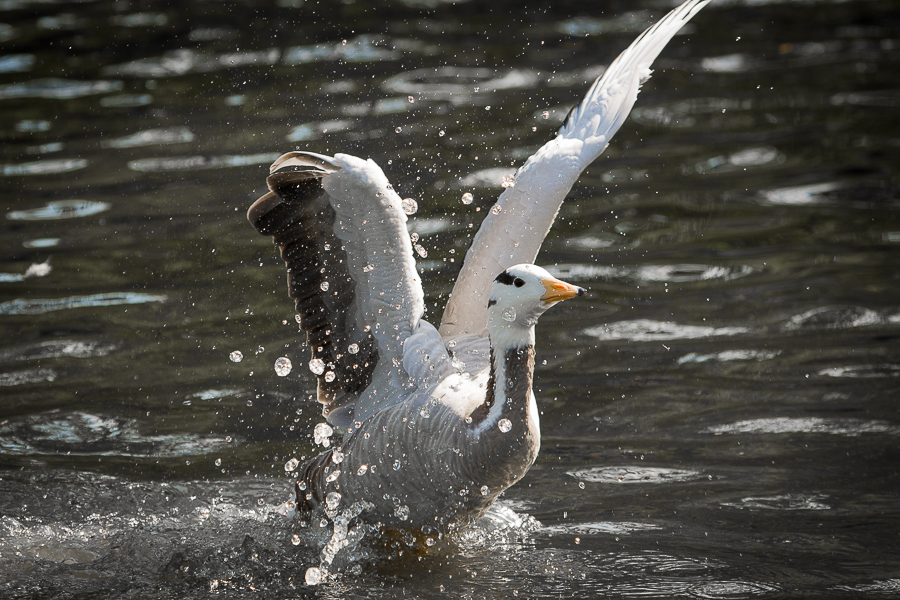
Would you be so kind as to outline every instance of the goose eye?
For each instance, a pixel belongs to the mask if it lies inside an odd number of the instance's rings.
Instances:
[[[520,288],[524,286],[525,285],[525,281],[521,278],[515,278],[513,283],[515,287]]]

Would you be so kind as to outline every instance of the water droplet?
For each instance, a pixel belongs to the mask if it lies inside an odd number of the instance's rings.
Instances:
[[[359,348],[358,344],[354,343],[353,343],[348,346],[348,353],[351,354],[356,354],[359,352]]]
[[[301,321],[301,316],[298,314],[296,314],[295,317],[295,321],[298,323],[302,322]]]
[[[374,266],[373,264],[368,264],[363,267],[363,272],[369,272],[373,271],[375,267]]]
[[[357,471],[357,475],[360,476],[364,475],[368,470],[368,466],[366,465],[361,465],[358,469]]]
[[[472,204],[473,200],[474,202],[474,197],[471,193],[468,192],[464,193],[461,199],[462,203],[466,205]]]
[[[257,504],[260,506],[266,505],[265,504],[265,499],[261,497],[257,500]]]
[[[495,215],[499,214],[502,210],[502,208],[499,204],[492,206],[491,212]]]
[[[501,178],[501,185],[504,189],[509,188],[515,187],[515,180],[514,176],[505,176]]]
[[[284,464],[284,470],[287,472],[293,472],[299,464],[299,460],[295,458],[292,458]]]
[[[439,130],[439,136],[441,137],[445,136],[445,131],[443,130]]]
[[[457,345],[457,340],[451,340],[447,342],[447,348],[450,349],[455,348]]]
[[[324,376],[324,380],[329,383],[335,380],[335,373],[332,371],[327,371]]]
[[[395,133],[399,133],[398,134],[402,132],[402,127],[398,126],[395,129]]]
[[[578,487],[581,489],[585,489],[585,484],[582,480],[582,482],[579,482]]]
[[[410,96],[407,97],[409,103],[414,103],[415,101],[414,97],[410,95]]]
[[[330,251],[331,247],[332,246],[328,243],[325,243],[323,246],[324,250],[326,251]]]
[[[502,433],[506,433],[510,431],[512,427],[512,422],[508,419],[504,418],[498,421],[498,427]]]
[[[395,508],[394,515],[402,521],[406,521],[409,517],[410,511],[409,507],[406,505],[402,505]]]
[[[482,487],[481,485],[480,491],[482,496],[486,496],[490,493],[490,489],[487,485],[483,485]]]
[[[325,479],[326,483],[331,483],[337,479],[341,474],[341,471],[336,469],[335,471],[328,475]],[[338,498],[339,502],[340,496],[341,495],[337,494]],[[330,498],[331,494],[329,494]]]
[[[283,357],[279,357],[275,362],[274,368],[277,375],[281,377],[287,376],[291,372],[292,368],[292,364],[289,358]]]
[[[307,489],[307,485],[305,481],[300,481],[297,486],[299,490],[304,491]]]
[[[543,111],[542,112],[542,117],[545,119],[549,119],[550,113],[549,111],[545,110]]]
[[[215,466],[219,467],[220,466],[222,465],[222,460],[221,458],[217,458],[215,461]]]
[[[317,567],[310,567],[305,574],[305,581],[307,585],[314,586],[320,584],[324,579],[324,575],[321,570]]]
[[[344,453],[340,449],[336,448],[332,452],[332,462],[336,464],[341,464],[344,459]]]
[[[237,363],[242,361],[243,357],[243,355],[241,351],[235,350],[229,354],[229,357],[231,361]]]
[[[329,282],[327,281],[323,281],[320,285],[320,289],[323,291],[328,291],[329,287]]]
[[[309,363],[309,367],[310,371],[316,375],[320,375],[324,372],[325,368],[325,362],[318,358],[313,358]]]
[[[406,198],[401,201],[401,207],[406,215],[412,215],[416,213],[418,209],[418,205],[416,201],[412,198]]]
[[[428,537],[430,538],[426,538],[425,542],[426,546],[432,547],[436,544],[436,540],[434,538]]]
[[[502,310],[501,315],[504,320],[508,322],[512,322],[516,320],[517,315],[515,309],[512,307],[508,307]]]
[[[423,246],[419,244],[415,244],[414,248],[416,252],[420,257],[425,258],[427,257],[427,251]]]
[[[301,540],[298,534],[293,534],[291,538],[291,543],[296,546],[300,544]]]
[[[412,243],[414,244],[418,242],[420,237],[418,233],[412,233],[410,237]]]
[[[393,465],[393,469],[394,471],[398,471],[400,469],[401,465],[400,460],[398,459],[394,461]]]
[[[323,445],[327,448],[330,444],[330,437],[333,433],[333,429],[326,423],[318,423],[314,429],[314,440],[317,445]]]

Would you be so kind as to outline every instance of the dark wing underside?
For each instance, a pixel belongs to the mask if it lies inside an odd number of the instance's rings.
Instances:
[[[332,410],[354,402],[371,382],[374,370],[379,358],[378,349],[372,334],[359,325],[363,320],[357,318],[356,295],[357,284],[351,275],[347,253],[341,241],[335,233],[335,211],[322,184],[322,179],[339,168],[314,157],[293,153],[272,164],[273,171],[291,157],[293,164],[271,174],[266,180],[271,191],[251,205],[247,215],[251,223],[260,233],[272,236],[287,266],[288,293],[294,299],[301,330],[306,331],[312,357],[311,368],[318,375],[318,400]]]

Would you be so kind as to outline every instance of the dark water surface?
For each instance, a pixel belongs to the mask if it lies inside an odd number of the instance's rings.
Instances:
[[[538,262],[595,294],[550,311],[539,324],[536,391],[543,414],[543,451],[528,476],[508,492],[495,522],[426,555],[346,568],[340,580],[307,588],[303,573],[318,562],[315,540],[284,512],[292,481],[284,463],[314,453],[311,431],[320,416],[277,253],[247,223],[243,212],[263,190],[267,165],[282,151],[350,152],[377,160],[401,195],[416,198],[420,209],[410,223],[429,255],[420,262],[432,322],[436,322],[471,235],[500,189],[500,179],[546,141],[603,66],[671,6],[665,2],[443,2],[217,2],[0,0],[0,528],[0,596],[30,598],[201,598],[219,594],[265,598],[509,598],[513,597],[874,598],[900,596],[900,89],[900,3],[889,1],[722,1],[705,8],[663,54],[633,113],[604,155],[580,178],[545,245]],[[289,376],[277,377],[272,366],[283,355],[296,365]]]

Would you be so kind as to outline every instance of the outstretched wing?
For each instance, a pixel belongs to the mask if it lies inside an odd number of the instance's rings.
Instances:
[[[272,235],[287,265],[289,295],[294,299],[301,329],[306,331],[312,357],[310,367],[318,376],[318,399],[324,406],[323,412],[331,423],[345,427],[390,403],[402,400],[407,379],[401,368],[404,342],[419,328],[425,304],[400,199],[376,163],[341,154],[331,157],[303,152],[283,154],[272,166],[267,181],[270,191],[248,209],[248,219],[261,234]]]
[[[521,263],[533,263],[566,195],[585,168],[602,153],[633,107],[641,84],[649,78],[651,64],[670,40],[709,0],[688,0],[644,32],[618,57],[592,86],[580,104],[572,112],[556,137],[538,150],[516,173],[514,187],[507,188],[484,220],[468,252],[442,319],[440,332],[444,339],[469,334],[486,336],[487,304],[491,280],[506,268]]]

